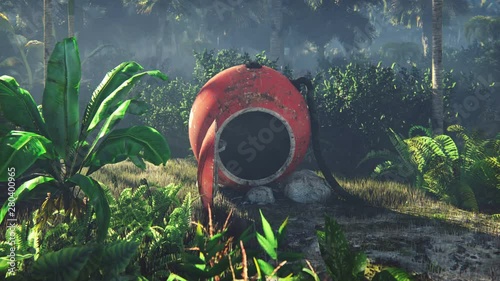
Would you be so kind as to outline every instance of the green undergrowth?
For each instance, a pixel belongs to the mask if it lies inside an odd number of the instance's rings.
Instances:
[[[490,215],[462,210],[426,195],[424,191],[413,188],[408,185],[395,182],[387,182],[370,179],[339,179],[339,183],[348,191],[360,197],[371,205],[388,209],[402,213],[432,220],[444,220],[463,227],[496,235],[500,234],[500,218],[496,214]],[[106,166],[95,174],[95,178],[110,187],[115,194],[124,188],[139,185],[142,178],[146,178],[150,185],[165,186],[171,183],[182,184],[183,188],[177,194],[181,198],[189,192],[196,195],[198,191],[196,185],[196,163],[194,159],[173,159],[164,166],[147,165],[146,170],[142,171],[129,162],[125,162]],[[240,210],[231,202],[218,194],[214,200],[215,206],[214,213],[219,213],[222,221],[230,209],[235,209],[234,218],[248,218],[248,214]],[[195,217],[204,220],[204,215],[199,201],[195,196],[193,204],[193,213]]]
[[[208,218],[202,208],[198,195],[198,189],[196,186],[196,175],[197,171],[196,164],[196,160],[192,158],[169,160],[165,166],[155,166],[148,163],[145,170],[141,170],[128,161],[119,164],[109,165],[98,171],[94,175],[97,180],[106,184],[110,189],[114,197],[117,197],[124,188],[135,186],[142,184],[141,180],[146,179],[149,185],[161,187],[174,183],[182,186],[177,195],[179,199],[183,198],[189,193],[193,195],[193,199],[192,207],[194,218],[203,222],[207,222]],[[230,209],[234,210],[233,216],[235,220],[243,219],[244,220],[249,220],[247,212],[242,210],[238,210],[234,204],[219,194],[214,197],[214,208],[213,213],[217,220],[224,221]]]

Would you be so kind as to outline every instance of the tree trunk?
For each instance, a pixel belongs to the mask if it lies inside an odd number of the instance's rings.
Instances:
[[[274,60],[278,59],[277,63],[278,69],[284,65],[284,49],[283,26],[283,19],[282,0],[271,0],[271,11],[272,15],[271,26],[270,51],[270,59]]]
[[[78,37],[79,37],[80,33],[84,28],[85,27],[84,20],[84,9],[83,7],[84,3],[80,1],[80,2],[75,3],[75,36]]]
[[[74,0],[68,0],[68,37],[74,37],[75,31],[75,4]]]
[[[429,23],[434,20],[433,19],[433,6],[429,6],[428,4],[428,0],[424,0],[423,2],[422,0],[422,17],[421,21],[422,33],[421,40],[423,49],[423,53],[424,57],[428,57],[429,53],[432,49],[432,43],[431,39],[433,32],[433,26]]]
[[[47,76],[47,67],[50,56],[51,53],[55,44],[55,39],[53,27],[52,14],[51,15],[52,10],[53,0],[44,0],[44,18],[43,22],[44,32],[44,84]]]
[[[442,14],[443,0],[432,0],[432,7],[433,16],[432,25],[432,121],[434,134],[438,135],[443,133],[443,125],[444,113],[443,102],[442,81],[441,77],[442,71]]]
[[[155,55],[154,62],[157,63],[153,66],[157,69],[161,69],[164,60],[163,55],[164,41],[163,39],[165,35],[165,33],[167,22],[167,16],[165,15],[163,16],[158,17],[159,23],[159,31],[157,36],[157,40],[155,46]]]

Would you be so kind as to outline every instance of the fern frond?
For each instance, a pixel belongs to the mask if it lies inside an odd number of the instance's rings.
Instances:
[[[469,182],[473,182],[489,187],[500,188],[500,157],[488,157],[480,161],[475,162],[471,167],[469,175]]]
[[[462,181],[460,181],[457,186],[458,190],[458,196],[460,200],[460,201],[459,205],[465,209],[476,212],[479,210],[478,205],[474,192],[470,186],[466,182]]]
[[[457,147],[455,143],[451,137],[446,135],[439,135],[434,138],[434,140],[438,145],[440,147],[446,158],[452,161],[455,161],[459,159],[459,152]]]
[[[389,137],[391,142],[400,156],[404,162],[408,163],[411,165],[416,165],[411,154],[408,144],[396,133],[390,128],[389,129],[389,133],[390,131]]]
[[[170,184],[166,186],[165,189],[167,192],[167,197],[177,206],[181,205],[181,203],[178,197],[177,196],[178,193],[182,187],[182,185],[174,184]]]
[[[450,125],[447,129],[447,131],[452,132],[461,133],[459,132],[464,132],[465,130],[466,129],[462,126],[457,124],[455,125]]]
[[[397,162],[399,159],[399,155],[393,152],[386,149],[382,150],[376,151],[371,151],[358,163],[357,167],[358,167],[365,162],[369,160],[374,159],[381,158],[388,161]]]
[[[420,136],[405,140],[408,145],[408,148],[417,166],[418,170],[423,174],[433,166],[429,165],[439,159],[445,159],[446,155],[438,144],[435,140],[429,137],[424,136]]]
[[[372,178],[379,178],[396,181],[405,181],[409,182],[413,184],[415,180],[416,172],[416,168],[412,166],[407,166],[403,163],[394,163],[390,161],[385,161],[377,165],[371,175]]]
[[[15,232],[15,240],[17,251],[20,253],[27,253],[29,248],[31,248],[29,246],[28,239],[29,229],[26,222],[21,223],[23,224],[18,225],[13,229]]]
[[[432,130],[426,127],[419,125],[415,125],[410,128],[408,136],[410,138],[414,137],[414,132],[419,131],[417,130],[423,131],[424,135],[424,136],[431,137],[432,137]]]
[[[50,250],[55,251],[53,250],[58,250],[70,245],[68,238],[69,226],[67,223],[61,223],[48,230],[43,237],[42,242],[40,247],[43,252]]]
[[[375,178],[383,176],[393,171],[396,171],[397,169],[395,165],[390,161],[384,161],[376,166],[372,174],[372,177]]]

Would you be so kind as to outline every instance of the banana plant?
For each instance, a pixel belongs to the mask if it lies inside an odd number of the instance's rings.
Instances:
[[[79,109],[79,90],[81,75],[81,66],[77,41],[73,38],[68,38],[56,44],[48,62],[47,75],[41,108],[36,105],[30,93],[21,87],[13,77],[0,75],[0,107],[5,118],[17,126],[18,130],[13,130],[0,139],[0,182],[11,182],[15,180],[16,185],[15,190],[9,190],[9,194],[14,200],[6,201],[0,211],[0,223],[7,216],[13,216],[15,203],[24,200],[43,200],[39,214],[40,226],[58,209],[64,209],[66,214],[77,216],[82,213],[82,207],[87,201],[92,205],[96,216],[98,241],[105,241],[110,220],[110,210],[106,195],[106,187],[89,176],[95,171],[107,164],[117,163],[129,159],[140,168],[146,168],[144,160],[156,165],[165,164],[170,156],[170,150],[164,137],[156,129],[145,126],[137,126],[115,129],[116,124],[128,113],[138,115],[145,112],[147,105],[135,97],[129,97],[130,90],[140,78],[146,75],[166,80],[167,76],[157,70],[145,71],[137,62],[124,62],[108,73],[94,92],[81,119]]]

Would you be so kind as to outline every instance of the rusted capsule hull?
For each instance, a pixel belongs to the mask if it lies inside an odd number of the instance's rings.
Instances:
[[[212,202],[214,176],[218,177],[219,183],[229,186],[247,187],[263,185],[282,178],[293,171],[303,159],[308,148],[310,136],[310,123],[307,105],[303,97],[287,78],[280,73],[268,67],[248,68],[243,64],[222,71],[206,83],[198,95],[191,109],[189,121],[189,135],[191,147],[198,162],[198,186],[204,207]],[[214,159],[217,159],[217,174],[214,173]]]

